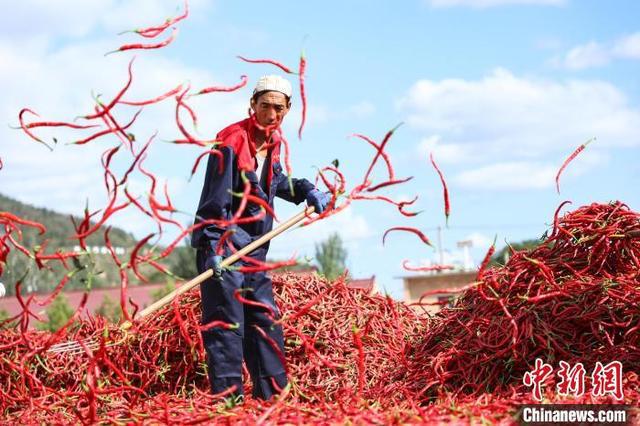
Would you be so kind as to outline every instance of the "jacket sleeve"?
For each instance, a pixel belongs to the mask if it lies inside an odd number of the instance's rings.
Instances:
[[[235,156],[232,147],[227,146],[219,149],[220,155],[209,154],[204,182],[196,215],[195,223],[209,219],[218,219],[229,220],[232,215],[232,196],[231,191],[234,187],[235,163]],[[214,247],[225,230],[215,224],[211,224],[199,229],[195,230],[192,236],[192,246],[196,248]]]
[[[305,179],[300,179],[292,178],[291,181],[292,185],[290,187],[288,178],[284,175],[281,175],[281,178],[277,180],[276,192],[276,196],[293,203],[298,204],[306,200],[307,193],[316,188],[312,183]],[[293,188],[293,192],[292,194],[291,188]]]

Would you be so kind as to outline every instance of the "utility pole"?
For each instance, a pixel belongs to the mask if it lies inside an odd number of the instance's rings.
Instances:
[[[442,227],[438,225],[437,229],[438,235],[438,248],[439,260],[439,264],[444,264],[443,250],[442,247]]]

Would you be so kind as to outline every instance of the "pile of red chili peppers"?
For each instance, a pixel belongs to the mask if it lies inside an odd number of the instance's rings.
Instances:
[[[202,327],[234,327],[223,323],[200,325],[198,292],[187,293],[171,305],[142,321],[126,332],[97,318],[81,322],[78,328],[67,332],[65,338],[83,341],[88,338],[101,342],[99,349],[70,356],[43,352],[52,336],[48,333],[5,328],[0,334],[1,412],[9,419],[31,419],[35,422],[176,422],[193,423],[332,422],[425,423],[459,419],[511,422],[518,403],[532,403],[531,392],[521,381],[537,357],[551,364],[582,362],[588,370],[597,362],[620,361],[624,367],[624,401],[633,404],[640,396],[638,372],[640,365],[640,262],[640,215],[618,202],[609,204],[592,204],[555,219],[552,230],[535,250],[512,253],[507,265],[479,271],[480,278],[461,293],[453,305],[432,317],[387,297],[348,288],[343,278],[331,283],[311,274],[275,275],[274,281],[285,333],[287,371],[291,384],[277,399],[264,403],[250,399],[238,407],[225,406],[222,395],[209,395],[200,331]],[[575,399],[554,395],[553,379],[544,388],[548,401],[605,403],[614,402],[611,397],[597,398],[588,395]]]
[[[495,396],[514,397],[527,391],[521,380],[525,373],[533,369],[535,358],[557,365],[561,360],[570,364],[582,363],[587,371],[592,371],[596,362],[621,361],[624,371],[624,388],[627,402],[638,402],[640,395],[640,259],[640,214],[631,210],[621,202],[587,205],[559,218],[559,213],[565,202],[556,211],[553,228],[535,250],[512,252],[506,266],[480,270],[477,281],[467,286],[452,307],[441,310],[430,326],[429,330],[413,347],[404,379],[398,378],[402,388],[408,385],[417,401],[426,403],[445,393],[464,394],[476,396],[489,392]],[[581,401],[590,401],[589,391]],[[548,386],[551,400],[554,387]]]

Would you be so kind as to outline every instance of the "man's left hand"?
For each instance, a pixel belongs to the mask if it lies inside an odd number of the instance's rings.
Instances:
[[[317,189],[313,189],[307,194],[306,199],[308,205],[315,207],[315,212],[319,214],[323,212],[326,208],[331,198],[328,194],[321,191]]]

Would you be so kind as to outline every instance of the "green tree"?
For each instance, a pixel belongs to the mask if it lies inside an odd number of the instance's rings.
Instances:
[[[184,246],[176,247],[172,253],[171,252],[169,267],[171,272],[178,277],[185,279],[190,279],[198,275],[196,264],[196,250],[189,246]]]
[[[153,301],[154,302],[160,299],[166,295],[170,293],[176,289],[175,281],[171,279],[168,279],[166,283],[163,287],[157,289],[151,292],[151,297]]]
[[[95,311],[95,314],[103,317],[111,322],[115,323],[119,321],[121,316],[121,308],[119,304],[115,301],[107,294],[105,294],[101,303]]]
[[[329,280],[333,280],[343,273],[346,268],[346,264],[347,252],[340,237],[337,233],[332,233],[326,240],[315,246],[315,258],[319,268],[319,273]]]
[[[61,328],[69,319],[73,315],[74,311],[70,305],[67,299],[61,292],[45,310],[49,322],[38,324],[37,328],[48,331],[54,332]]]
[[[507,263],[512,252],[511,248],[516,251],[529,251],[537,247],[541,244],[541,240],[537,239],[531,239],[513,243],[510,243],[511,249],[508,245],[498,251],[492,256],[490,264],[493,265],[504,265]]]

